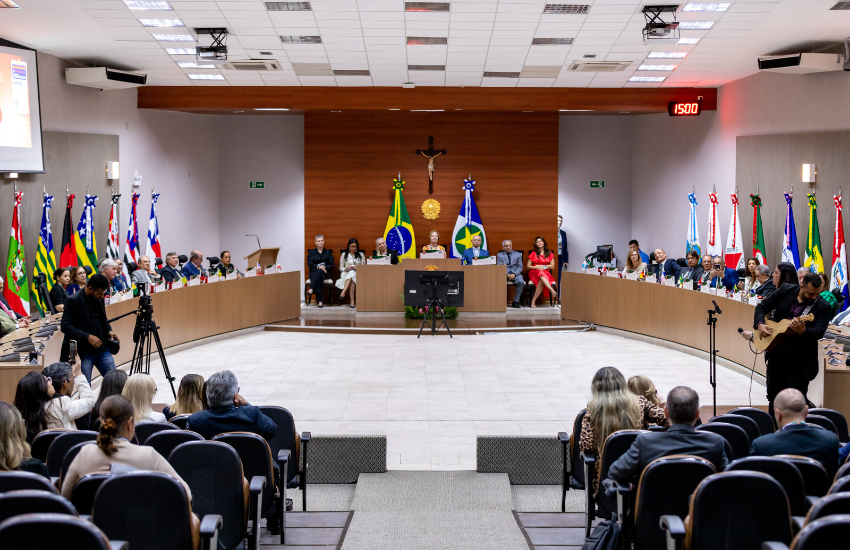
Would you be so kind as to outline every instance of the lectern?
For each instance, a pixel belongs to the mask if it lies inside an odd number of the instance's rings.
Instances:
[[[278,246],[277,248],[260,248],[253,252],[243,258],[247,260],[248,267],[256,267],[258,264],[263,267],[267,265],[276,264],[277,257],[280,249]]]

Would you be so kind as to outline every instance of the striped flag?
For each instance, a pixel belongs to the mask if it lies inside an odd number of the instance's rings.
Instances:
[[[140,255],[137,218],[136,213],[138,200],[140,195],[133,191],[132,196],[131,216],[129,222],[127,238],[125,246],[124,259],[123,263],[124,265],[123,273],[127,275],[129,281],[129,270],[128,266],[130,262],[136,263]]]
[[[782,254],[782,262],[794,263],[795,269],[799,269],[801,265],[797,241],[795,224],[793,214],[792,206],[793,196],[789,193],[785,193],[784,196],[787,204],[785,229],[783,241]]]
[[[160,194],[152,192],[151,196],[152,200],[148,233],[147,238],[147,242],[146,255],[150,257],[152,265],[155,261],[155,258],[162,258],[159,236],[158,222],[156,210],[156,205]]]
[[[63,230],[62,243],[60,252],[59,267],[72,267],[77,265],[77,254],[75,244],[73,225],[71,213],[73,203],[75,196],[74,194],[67,194],[66,211],[63,226]]]
[[[93,216],[93,210],[96,205],[97,196],[92,196],[87,193],[85,197],[85,203],[81,217],[75,236],[75,246],[77,253],[79,265],[91,267],[92,273],[97,272],[98,263],[96,245]]]
[[[834,236],[833,261],[830,280],[830,290],[838,288],[845,297],[841,310],[845,310],[848,305],[848,287],[847,262],[843,223],[841,195],[834,196],[834,202],[836,210],[836,220]]]
[[[384,236],[388,249],[397,250],[399,259],[406,258],[416,258],[416,249],[414,232],[402,194],[405,181],[398,179],[394,179],[394,189],[395,191],[393,203],[388,218]]]
[[[49,292],[54,284],[53,274],[57,268],[52,237],[52,232],[49,213],[54,196],[44,195],[43,210],[36,259],[34,267],[34,276],[41,274],[46,275],[46,287]],[[46,311],[45,305],[34,284],[32,290],[37,304],[41,313]]]
[[[762,222],[760,211],[762,204],[759,194],[751,195],[751,204],[754,208],[753,227],[753,256],[758,260],[760,265],[766,265],[765,252],[765,247]]]
[[[26,275],[24,244],[22,234],[22,226],[19,215],[19,209],[24,192],[15,192],[15,198],[5,279],[3,289],[3,295],[12,310],[22,316],[30,316],[29,287]]]
[[[111,206],[108,237],[106,253],[106,258],[114,260],[119,260],[119,242],[118,219],[118,200],[121,194],[113,194],[111,197]]]
[[[717,256],[722,255],[723,249],[720,243],[722,239],[720,232],[719,220],[717,208],[718,202],[716,191],[709,194],[710,202],[709,225],[706,253],[712,256]]]
[[[817,204],[815,194],[808,194],[809,204],[809,222],[806,245],[804,266],[810,268],[813,273],[824,273],[824,266],[817,214]]]
[[[469,179],[464,180],[464,188],[465,196],[453,232],[453,238],[450,258],[461,258],[465,249],[472,247],[472,237],[476,235],[480,236],[482,240],[481,248],[488,251],[487,246],[486,236],[481,219],[472,195],[476,181]]]
[[[690,213],[687,238],[686,250],[686,254],[696,250],[697,255],[701,254],[701,250],[699,240],[697,218],[696,210],[697,202],[694,192],[688,195],[688,199],[690,203]]]
[[[736,193],[732,193],[731,197],[733,208],[733,214],[730,223],[730,227],[725,250],[725,255],[724,259],[726,267],[734,269],[739,269],[745,267],[745,261],[743,255],[740,222],[738,212],[739,201]]]

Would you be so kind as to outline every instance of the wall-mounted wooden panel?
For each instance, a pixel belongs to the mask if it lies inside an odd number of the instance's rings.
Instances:
[[[350,238],[357,238],[363,248],[371,253],[376,238],[383,236],[393,197],[393,179],[399,172],[406,182],[404,196],[419,247],[426,243],[432,228],[440,232],[442,244],[448,245],[464,197],[463,182],[470,174],[477,183],[473,194],[486,231],[490,251],[500,250],[502,239],[511,238],[516,249],[530,249],[535,236],[543,234],[551,248],[557,246],[558,138],[558,118],[557,114],[519,113],[389,113],[344,113],[330,114],[308,113],[305,117],[305,248],[312,248],[314,235],[325,234],[327,247],[333,250],[336,261]],[[428,136],[434,136],[436,149],[446,149],[448,154],[437,158],[433,196],[428,194],[427,160],[414,150],[428,147]],[[432,221],[424,219],[420,206],[429,197],[441,203],[439,219]]]

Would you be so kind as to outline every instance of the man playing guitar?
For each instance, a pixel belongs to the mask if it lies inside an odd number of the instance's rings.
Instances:
[[[785,283],[758,304],[755,309],[754,327],[762,336],[770,336],[774,330],[765,324],[766,317],[774,321],[792,319],[785,337],[775,349],[765,352],[765,357],[767,368],[767,396],[771,417],[774,413],[774,399],[779,392],[789,387],[797,389],[806,395],[809,382],[816,377],[819,369],[818,360],[818,340],[824,336],[828,325],[831,309],[828,303],[818,296],[822,290],[823,281],[820,276],[814,273],[807,273],[802,280],[802,285]],[[801,322],[798,318],[808,314],[814,315],[814,320],[808,323]]]

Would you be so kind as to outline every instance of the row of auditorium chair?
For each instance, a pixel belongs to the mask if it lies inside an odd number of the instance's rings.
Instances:
[[[559,438],[563,446],[564,470],[562,493],[562,512],[565,508],[567,490],[586,488],[586,537],[590,534],[593,522],[601,515],[611,514],[622,527],[623,548],[655,549],[758,548],[765,542],[764,550],[778,550],[794,540],[793,550],[838,547],[822,544],[826,537],[850,531],[850,461],[841,466],[833,479],[829,479],[827,469],[817,461],[803,456],[783,455],[772,457],[748,456],[752,439],[774,432],[774,424],[769,414],[757,408],[738,408],[698,426],[696,430],[717,433],[726,440],[726,453],[730,462],[723,472],[717,472],[713,463],[695,456],[676,455],[660,458],[646,467],[634,488],[613,483],[617,501],[603,509],[599,496],[595,499],[586,481],[593,475],[595,461],[600,459],[600,496],[604,491],[601,481],[607,478],[610,466],[628,450],[642,430],[621,430],[608,437],[600,458],[578,449],[578,437],[586,410],[582,410],[575,419],[573,437],[561,431]],[[807,421],[835,432],[842,444],[850,441],[846,419],[839,412],[828,409],[811,409]],[[662,427],[652,426],[649,431],[664,431]]]
[[[32,446],[32,456],[46,463],[52,482],[41,476],[26,472],[7,472],[0,474],[0,548],[33,548],[33,532],[56,533],[64,548],[75,535],[90,542],[70,548],[102,548],[105,541],[128,543],[131,548],[155,548],[163,550],[192,548],[192,537],[200,537],[200,548],[206,550],[242,548],[246,541],[248,550],[259,548],[260,518],[275,515],[280,524],[280,544],[286,543],[286,516],[284,512],[287,487],[302,489],[302,511],[307,507],[307,459],[311,432],[301,433],[302,466],[295,452],[295,429],[291,413],[282,407],[264,406],[260,409],[279,425],[275,437],[269,442],[254,433],[234,432],[220,434],[209,440],[185,428],[188,416],[177,416],[170,422],[141,422],[135,426],[138,444],[154,447],[168,461],[190,488],[193,500],[190,504],[181,484],[165,474],[141,471],[118,475],[95,473],[84,476],[73,486],[70,501],[57,494],[71,463],[83,446],[95,444],[98,433],[92,431],[48,430],[37,435]],[[282,476],[275,476],[272,456],[276,456]],[[201,519],[200,528],[191,521],[193,512]]]

